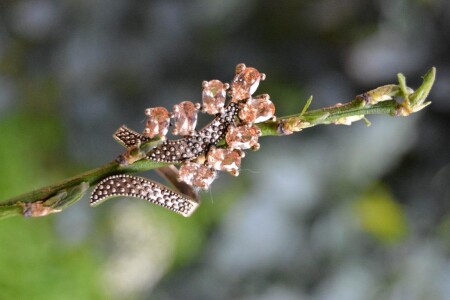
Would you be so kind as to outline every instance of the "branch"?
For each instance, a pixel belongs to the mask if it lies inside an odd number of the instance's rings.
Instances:
[[[394,84],[382,86],[357,96],[350,102],[343,104],[339,103],[333,106],[315,110],[307,111],[307,109],[312,100],[312,96],[308,101],[301,113],[295,115],[282,117],[275,121],[266,122],[258,125],[262,131],[263,136],[274,135],[284,135],[300,131],[306,128],[321,124],[336,124],[351,125],[351,123],[362,119],[367,115],[376,114],[381,114],[393,116],[406,116],[419,111],[432,103],[426,99],[433,85],[436,73],[436,69],[433,66],[423,77],[423,83],[415,92],[410,88],[406,86],[405,78],[402,74],[398,74],[399,85]]]
[[[431,103],[426,99],[434,83],[436,70],[433,66],[424,76],[422,85],[415,91],[406,86],[405,76],[398,74],[399,85],[393,84],[382,86],[357,96],[351,102],[308,111],[312,98],[308,99],[307,103],[300,113],[257,124],[261,131],[263,136],[281,136],[290,134],[321,124],[340,124],[349,125],[353,122],[364,119],[366,115],[379,114],[394,116],[406,116],[419,111]],[[74,203],[80,200],[90,187],[96,184],[106,177],[113,175],[140,172],[168,166],[173,164],[153,161],[139,157],[133,163],[125,165],[115,161],[65,180],[59,183],[49,186],[0,202],[0,219],[11,216],[37,217],[59,212]],[[148,150],[148,143],[141,146],[138,150],[138,154]]]

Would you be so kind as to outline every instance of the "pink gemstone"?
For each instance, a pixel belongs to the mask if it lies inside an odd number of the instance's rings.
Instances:
[[[229,147],[243,150],[252,148],[255,149],[259,148],[258,139],[261,134],[260,130],[257,126],[253,125],[244,125],[236,127],[230,126],[230,127],[226,135],[226,141]]]
[[[207,159],[210,166],[216,170],[226,171],[234,175],[238,176],[239,169],[241,162],[241,158],[242,154],[240,150],[234,149],[224,148],[226,149],[218,148],[211,148],[207,155]]]
[[[259,84],[262,77],[258,70],[253,68],[244,66],[241,72],[236,75],[233,80],[231,85],[232,97],[236,100],[242,100],[250,97],[256,90]]]
[[[226,98],[226,91],[227,85],[218,80],[212,80],[208,82],[204,82],[203,87],[202,97],[203,103],[203,110],[209,114],[216,114],[222,111],[224,107]]]
[[[186,162],[180,167],[178,176],[180,181],[183,181],[191,186],[198,187],[205,190],[209,188],[210,184],[213,182],[216,177],[216,172],[212,169],[205,165],[193,162]]]
[[[188,101],[184,101],[173,106],[174,128],[173,133],[177,135],[190,135],[195,131],[195,127],[197,122],[197,109],[193,102]]]
[[[269,99],[269,95],[266,94],[255,97],[257,98],[252,98],[248,99],[246,103],[242,103],[240,106],[239,117],[243,122],[250,123],[258,123],[266,121],[273,117],[275,112],[275,107],[273,103]]]
[[[154,108],[150,108],[146,110],[147,119],[146,124],[146,128],[144,131],[144,135],[152,138],[156,136],[164,137],[167,134],[169,125],[170,125],[170,120],[169,113],[166,108],[162,107],[156,107]]]
[[[193,182],[193,186],[199,187],[200,188],[204,190],[207,190],[216,177],[216,171],[205,165],[200,165],[199,169],[198,169],[196,174],[195,174]]]
[[[190,185],[193,185],[194,177],[200,165],[198,163],[190,162],[184,162],[179,169],[178,176],[178,180],[186,183]]]

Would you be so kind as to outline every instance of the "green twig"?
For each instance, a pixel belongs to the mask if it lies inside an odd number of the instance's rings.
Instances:
[[[407,116],[420,110],[430,104],[426,99],[434,83],[436,70],[433,66],[424,76],[422,85],[415,91],[407,87],[405,78],[402,74],[398,74],[399,85],[386,85],[360,95],[350,102],[314,110],[307,111],[313,97],[309,98],[301,113],[284,117],[258,124],[262,132],[262,136],[278,136],[290,134],[320,124],[343,124],[348,125],[358,120],[364,119],[366,115],[379,114],[394,116]],[[89,188],[108,176],[118,174],[140,172],[159,168],[171,164],[157,162],[145,159],[140,159],[128,165],[122,165],[115,161],[52,185],[0,202],[0,219],[11,216],[42,216],[61,211],[82,198]],[[141,150],[146,149],[149,145],[143,145]]]

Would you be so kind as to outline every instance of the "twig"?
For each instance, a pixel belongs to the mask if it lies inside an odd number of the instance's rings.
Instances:
[[[309,111],[307,110],[312,100],[312,96],[300,113],[257,124],[261,131],[263,136],[279,136],[291,134],[320,124],[343,124],[348,125],[358,120],[364,119],[366,115],[375,114],[381,114],[393,116],[407,116],[420,110],[430,104],[426,99],[434,83],[436,70],[433,66],[424,76],[422,85],[415,91],[406,86],[405,78],[402,74],[398,74],[399,84],[386,85],[357,96],[350,102],[343,104],[337,104],[333,106]],[[171,165],[170,163],[163,163],[145,159],[141,159],[125,166],[115,161],[65,180],[59,183],[49,186],[0,202],[0,219],[11,216],[30,216],[34,217],[47,215],[51,213],[59,212],[82,198],[89,188],[108,176],[112,175],[139,172],[155,169]],[[141,149],[143,151],[147,149],[149,145],[143,145]]]

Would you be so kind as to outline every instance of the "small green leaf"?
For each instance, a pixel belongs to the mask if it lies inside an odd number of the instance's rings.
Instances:
[[[397,76],[399,83],[399,87],[401,91],[402,95],[406,100],[411,93],[408,92],[408,87],[406,85],[406,80],[405,76],[401,73],[398,73]]]
[[[307,110],[312,102],[313,98],[312,94],[307,100],[307,101],[300,114],[299,117],[302,117],[303,115]]]
[[[312,124],[321,123],[327,119],[330,115],[330,113],[329,112],[325,112],[322,114],[317,116],[313,116],[309,118],[308,117],[308,122],[310,122]]]
[[[65,190],[65,197],[63,197],[57,202],[53,205],[53,208],[56,209],[61,210],[73,204],[79,200],[84,196],[87,191],[89,187],[89,183],[87,182],[81,182],[81,183],[74,187],[67,190]]]
[[[433,67],[423,76],[423,82],[421,86],[413,93],[409,96],[410,103],[413,108],[417,106],[423,106],[421,105],[426,103],[424,103],[434,83],[436,74],[436,69],[437,68]],[[422,108],[425,106],[421,107]]]

